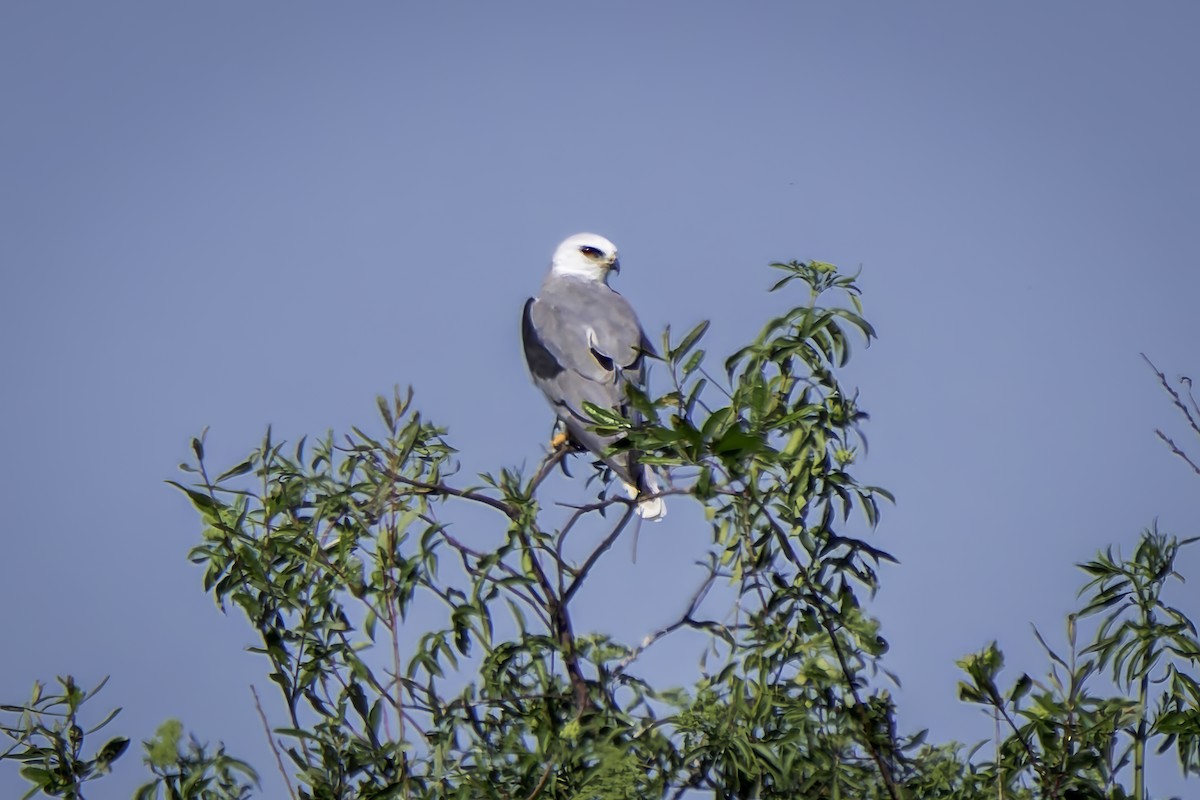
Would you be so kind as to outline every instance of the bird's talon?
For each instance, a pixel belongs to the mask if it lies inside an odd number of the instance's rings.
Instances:
[[[552,449],[556,450],[567,442],[568,438],[568,434],[564,431],[559,431],[552,436],[550,444]]]

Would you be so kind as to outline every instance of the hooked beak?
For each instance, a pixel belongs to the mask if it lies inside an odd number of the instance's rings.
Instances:
[[[608,264],[608,269],[610,272],[619,273],[620,271],[620,262],[618,258],[613,258]]]

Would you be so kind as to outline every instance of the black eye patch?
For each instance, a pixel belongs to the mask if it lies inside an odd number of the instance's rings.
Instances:
[[[579,251],[590,258],[600,258],[604,255],[603,251],[595,247],[587,245],[584,245],[579,247]]]

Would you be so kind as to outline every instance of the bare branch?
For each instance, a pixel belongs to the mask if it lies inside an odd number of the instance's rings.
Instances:
[[[616,678],[623,674],[626,670],[643,652],[663,638],[683,627],[703,628],[707,629],[716,624],[696,621],[693,616],[712,586],[718,574],[715,564],[710,569],[709,574],[693,594],[684,613],[674,622],[645,637],[642,642],[631,651],[612,671],[612,676]],[[726,635],[723,626],[719,626]]]
[[[562,649],[564,664],[571,682],[578,715],[582,715],[588,704],[588,694],[587,683],[581,670],[569,613],[566,605],[557,594],[538,556],[537,549],[533,545],[526,527],[518,525],[515,532],[522,546],[529,555],[529,559],[535,578],[545,597],[546,603],[546,610],[551,622],[550,627]]]
[[[278,746],[272,737],[272,732],[256,689],[251,683],[250,687],[257,711],[261,721],[270,747],[274,755],[278,769],[283,778],[290,797],[296,800],[297,796],[283,762]]]
[[[1178,391],[1173,388],[1163,372],[1159,370],[1149,358],[1142,352],[1143,358],[1155,374],[1163,388],[1171,397],[1174,403],[1181,411],[1185,416],[1193,430],[1200,434],[1200,424],[1187,406],[1182,400],[1181,396]]]
[[[558,562],[565,571],[577,576],[577,571],[567,566],[563,554],[563,546],[568,534],[579,520],[587,513],[604,510],[613,505],[624,505],[631,509],[636,507],[638,501],[615,494],[603,500],[594,503],[582,505],[575,505],[564,503],[556,504],[566,508],[571,508],[575,511],[559,531],[554,554]],[[666,492],[654,494],[654,497],[663,496]],[[677,493],[683,493],[680,489]]]
[[[473,577],[478,577],[500,586],[500,581],[491,575],[483,572],[468,563],[467,558],[483,559],[486,555],[467,546],[456,539],[444,529],[438,532],[448,544],[458,552],[462,561],[464,570]],[[547,602],[534,591],[529,594],[511,586],[503,586],[505,590],[525,602],[549,629],[550,623],[543,613]],[[521,573],[510,564],[500,560],[495,565],[511,577],[523,577]]]
[[[1200,474],[1200,466],[1170,438],[1160,429],[1155,429],[1155,432],[1159,439],[1165,443],[1172,453],[1176,455],[1186,462],[1197,474]]]
[[[518,519],[520,513],[513,506],[499,499],[471,490],[458,489],[441,483],[434,484],[414,479],[388,471],[388,477],[397,482],[420,489],[429,494],[458,497],[487,505],[498,510],[514,521]]]
[[[1160,384],[1171,398],[1173,403],[1182,413],[1193,431],[1200,437],[1200,424],[1197,420],[1200,415],[1200,410],[1192,393],[1190,379],[1185,378],[1180,381],[1188,387],[1187,396],[1193,407],[1197,409],[1197,414],[1193,415],[1192,410],[1184,401],[1180,392],[1173,387],[1166,377],[1143,352],[1142,357],[1150,367],[1156,376]],[[1156,434],[1168,447],[1172,452],[1183,460],[1198,474],[1200,474],[1200,465],[1160,429],[1155,429]]]
[[[531,481],[529,487],[530,494],[532,494],[548,476],[555,466],[570,452],[571,448],[568,442],[564,442],[548,454],[544,459],[533,479]]]
[[[589,556],[575,574],[573,581],[561,598],[563,604],[569,603],[601,555],[611,548],[634,514],[635,506],[630,504],[623,515],[610,533]]]
[[[544,788],[556,764],[552,761],[547,763],[540,779],[531,792],[526,798],[526,800],[535,800]]]

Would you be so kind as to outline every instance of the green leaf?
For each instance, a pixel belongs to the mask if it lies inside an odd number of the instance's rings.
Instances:
[[[630,428],[631,424],[621,414],[610,409],[600,407],[586,400],[583,404],[585,410],[598,424],[598,426],[626,429]]]
[[[1009,698],[1010,702],[1016,702],[1027,694],[1032,687],[1032,680],[1028,674],[1022,674],[1010,693]]]
[[[1033,628],[1035,636],[1052,661],[1065,669],[1069,669],[1067,662],[1051,649],[1035,626]]]
[[[670,353],[670,361],[677,362],[691,350],[691,349],[708,330],[710,322],[706,319],[692,329],[682,340],[678,346]]]
[[[240,476],[252,471],[257,459],[250,458],[222,473],[217,477],[215,482],[219,484],[229,478]]]
[[[739,427],[735,426],[728,429],[713,445],[713,452],[720,456],[740,461],[753,454],[764,451],[764,444],[760,437],[750,434]]]
[[[196,509],[202,512],[211,512],[215,510],[219,507],[217,502],[208,494],[186,487],[175,481],[169,479],[166,483],[178,489],[186,495]]]
[[[712,440],[725,426],[733,414],[733,409],[727,406],[716,410],[710,414],[701,429],[701,435],[704,440]]]

